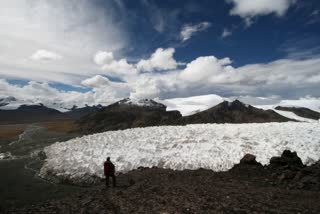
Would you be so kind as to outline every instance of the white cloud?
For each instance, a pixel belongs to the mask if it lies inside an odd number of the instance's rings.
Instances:
[[[82,85],[93,88],[97,88],[105,86],[110,84],[110,83],[109,79],[100,75],[96,75],[96,76],[86,79],[81,82]]]
[[[256,64],[246,65],[239,67],[233,67],[231,59],[227,57],[219,59],[214,56],[206,56],[204,57],[199,57],[187,64],[185,68],[181,70],[170,70],[166,72],[160,72],[134,73],[133,75],[123,74],[126,83],[116,83],[109,81],[106,77],[98,76],[82,82],[86,86],[102,90],[105,86],[109,87],[107,91],[119,90],[121,94],[129,95],[133,98],[154,98],[158,97],[162,99],[167,97],[190,96],[215,93],[224,96],[259,96],[268,97],[274,95],[282,97],[302,97],[307,95],[320,96],[319,89],[320,77],[318,68],[320,67],[320,58],[299,60],[295,59],[285,59],[263,64]],[[111,95],[116,98],[119,94],[113,95]],[[136,65],[130,65],[135,68]]]
[[[194,83],[198,82],[207,83],[229,83],[230,81],[234,81],[236,80],[232,77],[235,70],[232,66],[230,66],[231,61],[228,57],[220,60],[213,56],[207,56],[205,57],[200,57],[191,62],[187,64],[186,68],[180,73],[180,78],[185,81]]]
[[[41,83],[33,81],[28,82],[26,85],[22,86],[10,84],[6,81],[0,78],[0,97],[11,96],[16,98],[21,101],[25,101],[27,103],[42,103],[49,107],[64,109],[62,108],[71,108],[75,105],[79,107],[85,106],[86,104],[91,105],[96,105],[100,104],[104,105],[108,105],[119,100],[124,97],[129,97],[129,88],[126,84],[122,83],[117,83],[111,82],[107,84],[103,85],[103,84],[100,78],[92,78],[91,83],[90,80],[84,81],[86,83],[90,83],[92,87],[95,87],[90,91],[86,92],[68,91],[59,90],[53,87],[46,83]],[[106,78],[106,82],[108,81]],[[97,80],[96,82],[93,80]]]
[[[98,51],[94,57],[94,61],[97,65],[101,65],[108,64],[112,63],[114,59],[113,53],[112,52],[108,52]]]
[[[42,102],[50,103],[54,100],[62,100],[67,103],[100,103],[104,104],[124,97],[141,98],[161,98],[191,96],[205,94],[218,94],[222,96],[259,96],[268,97],[272,95],[289,98],[303,97],[307,95],[320,96],[320,77],[319,73],[320,61],[319,57],[308,59],[284,59],[266,63],[246,65],[239,67],[233,67],[231,59],[227,57],[220,59],[214,56],[207,56],[199,57],[190,62],[183,68],[178,68],[178,64],[174,57],[174,48],[163,49],[159,48],[147,59],[141,60],[134,64],[129,63],[125,58],[117,60],[111,51],[106,52],[100,51],[95,54],[93,58],[97,72],[92,72],[92,74],[80,75],[76,71],[66,74],[58,71],[44,72],[39,68],[26,75],[20,70],[21,62],[16,59],[16,74],[25,75],[30,79],[40,79],[44,82],[49,82],[53,79],[72,83],[77,82],[91,88],[91,91],[85,93],[75,92],[65,92],[54,89],[46,83],[31,82],[27,85],[22,87],[11,85],[6,82],[2,82],[0,94],[29,98],[34,97]],[[126,82],[115,82],[102,75],[118,77]],[[58,68],[62,67],[65,57],[52,63]],[[54,97],[51,101],[48,97]],[[41,91],[36,93],[36,89]]]
[[[70,84],[79,84],[79,80],[99,73],[91,59],[93,54],[98,50],[108,50],[112,52],[119,53],[126,45],[128,40],[126,31],[122,20],[114,12],[111,1],[106,2],[111,7],[99,7],[92,1],[80,0],[57,0],[51,1],[45,0],[41,1],[17,0],[11,0],[9,1],[1,1],[0,6],[0,51],[2,54],[0,60],[0,77],[15,79],[25,79],[30,80],[60,82]],[[48,60],[60,58],[53,63],[39,63],[39,60]]]
[[[82,85],[92,88],[92,98],[98,100],[99,100],[105,103],[109,103],[110,105],[110,101],[114,101],[118,99],[121,99],[125,97],[128,97],[130,93],[130,87],[127,83],[119,82],[115,82],[111,81],[106,77],[99,75],[95,76],[87,79],[83,81],[82,80]]]
[[[97,65],[101,66],[101,69],[105,71],[105,75],[106,74],[113,76],[124,78],[129,77],[133,75],[136,75],[137,72],[135,67],[133,64],[129,64],[126,59],[122,59],[118,60],[114,59],[113,53],[111,52],[98,51],[94,57],[94,60]]]
[[[160,73],[147,73],[141,74],[138,78],[134,80],[129,83],[131,88],[131,90],[130,97],[135,99],[150,98],[150,99],[160,97],[160,98],[165,97],[167,93],[168,94],[177,92],[179,86],[177,85],[179,82],[177,78],[177,76],[178,76],[176,71],[170,71],[172,72]]]
[[[135,75],[136,71],[136,70],[133,65],[128,63],[126,59],[122,59],[118,61],[114,61],[111,63],[103,65],[102,69],[106,71],[107,74],[114,75],[120,77],[124,77],[132,75]]]
[[[40,61],[53,61],[58,60],[62,58],[62,56],[56,53],[50,51],[44,50],[37,50],[36,52],[32,54],[30,58],[33,60]]]
[[[173,69],[177,68],[178,63],[176,61],[173,57],[175,50],[174,48],[162,49],[164,48],[158,48],[151,56],[149,59],[145,60],[141,60],[137,63],[137,67],[139,71],[146,71],[148,72],[156,70],[166,70]]]
[[[188,24],[183,26],[183,27],[180,33],[180,37],[183,42],[188,40],[194,35],[199,32],[203,31],[207,29],[211,26],[211,23],[207,22],[201,22],[201,23],[194,25]]]
[[[223,38],[224,38],[228,37],[232,35],[232,31],[228,29],[225,28],[222,33],[221,36]]]
[[[211,93],[218,91],[224,95],[243,95],[266,96],[275,95],[292,97],[303,96],[310,94],[314,96],[320,96],[318,83],[320,83],[319,72],[320,58],[300,60],[288,59],[279,60],[264,64],[255,64],[247,65],[235,68],[230,65],[230,59],[227,58],[220,60],[211,55],[207,57],[200,57],[189,63],[185,69],[181,71],[179,76],[182,81],[178,83],[184,83],[185,91],[191,91],[197,89],[201,89],[202,92]]]
[[[295,3],[295,0],[227,0],[227,2],[231,2],[233,5],[233,7],[230,12],[231,15],[237,15],[245,19],[247,25],[250,26],[252,23],[252,18],[257,17],[255,16],[260,16],[272,14],[272,13],[277,15],[278,16],[283,16],[289,8],[291,5]]]

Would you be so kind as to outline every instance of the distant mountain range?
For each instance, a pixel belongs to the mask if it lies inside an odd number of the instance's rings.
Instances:
[[[88,114],[93,112],[98,111],[103,107],[101,106],[94,106],[90,107],[88,106],[81,108],[74,108],[67,112],[61,112],[55,109],[49,108],[41,104],[36,105],[22,105],[15,109],[3,110],[0,109],[0,124],[11,124],[30,123],[50,121],[65,120],[76,120]]]
[[[108,106],[97,112],[88,115],[80,119],[79,124],[83,132],[87,134],[92,133],[114,130],[118,130],[130,128],[153,126],[170,125],[182,125],[208,123],[252,123],[275,122],[281,122],[296,121],[278,114],[272,110],[265,110],[259,109],[236,100],[232,102],[225,101],[207,110],[196,113],[192,115],[183,117],[178,111],[166,111],[166,106],[151,100],[144,100],[137,103],[129,99],[125,99]]]
[[[289,111],[300,117],[316,120],[320,120],[320,113],[306,108],[292,107],[284,107],[278,106],[276,111],[269,109],[264,110],[250,105],[245,104],[237,100],[231,102],[227,101],[223,101],[216,105],[206,110],[193,112],[194,114],[183,117],[179,111],[167,111],[167,107],[163,104],[150,99],[133,100],[128,98],[124,99],[105,107],[100,105],[94,106],[87,106],[80,108],[75,106],[67,111],[61,112],[56,109],[50,108],[42,104],[30,105],[21,105],[13,109],[2,109],[6,106],[19,103],[13,96],[0,99],[0,124],[34,123],[38,122],[64,120],[69,120],[76,121],[80,128],[81,132],[87,134],[106,131],[140,127],[170,125],[181,125],[205,123],[253,123],[297,121],[293,118],[289,118],[279,114],[285,111]]]

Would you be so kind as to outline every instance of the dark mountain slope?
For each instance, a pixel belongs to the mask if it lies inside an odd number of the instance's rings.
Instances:
[[[280,115],[275,112],[271,110],[265,110],[259,109],[249,105],[246,105],[236,99],[235,101],[231,102],[225,101],[207,110],[197,113],[193,115],[187,116],[182,119],[183,124],[187,124],[210,123],[253,123],[274,122],[281,122],[294,121],[292,120]]]
[[[39,122],[57,120],[63,120],[70,119],[68,116],[62,113],[57,110],[49,108],[41,104],[39,105],[23,105],[18,108],[19,109],[9,110],[0,110],[0,124],[9,124],[26,123]]]
[[[151,100],[143,100],[143,102],[135,103],[128,99],[125,99],[108,106],[97,112],[88,115],[80,119],[78,122],[80,126],[83,133],[93,133],[114,130],[120,130],[130,128],[143,127],[165,125],[171,125],[178,124],[178,120],[182,117],[179,111],[166,111],[166,106],[155,102]]]
[[[166,106],[151,100],[143,100],[138,102],[134,102],[129,99],[125,99],[108,106],[97,112],[88,115],[80,119],[78,122],[82,132],[86,134],[114,130],[120,130],[130,128],[167,125],[183,125],[190,124],[213,123],[251,123],[274,122],[281,122],[294,121],[282,116],[271,110],[264,110],[255,108],[244,104],[237,100],[233,102],[224,102],[203,112],[200,112],[190,116],[182,117],[178,111],[166,111]]]
[[[87,106],[80,108],[75,107],[70,110],[71,111],[65,112],[63,113],[67,115],[71,118],[76,120],[81,118],[91,113],[94,113],[99,111],[104,108],[102,107],[104,106],[98,105],[96,106]]]
[[[320,118],[320,113],[309,109],[308,108],[300,107],[286,107],[278,106],[274,109],[285,111],[289,111],[292,112],[297,115],[301,117],[317,120],[319,120]]]

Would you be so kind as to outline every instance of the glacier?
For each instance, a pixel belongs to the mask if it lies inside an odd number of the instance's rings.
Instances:
[[[41,169],[39,175],[44,178],[49,176],[72,179],[83,179],[87,176],[103,177],[103,169],[102,164],[109,155],[116,166],[117,172],[125,172],[142,167],[156,167],[167,168],[176,170],[206,168],[216,171],[224,171],[233,167],[247,152],[257,156],[257,160],[263,164],[268,164],[271,157],[280,155],[286,149],[296,151],[304,163],[308,165],[320,160],[320,123],[289,122],[284,123],[237,124],[202,124],[182,126],[167,126],[129,129],[120,131],[112,131],[75,138],[65,142],[58,142],[45,148],[44,151],[47,157],[45,163]]]

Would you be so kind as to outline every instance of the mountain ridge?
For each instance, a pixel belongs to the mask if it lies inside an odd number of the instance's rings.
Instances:
[[[206,123],[252,123],[275,122],[281,122],[296,121],[280,115],[272,110],[263,110],[243,103],[238,100],[231,102],[225,101],[204,111],[199,112],[192,115],[183,117],[179,111],[166,111],[166,106],[153,101],[153,107],[135,104],[131,102],[129,98],[119,101],[104,108],[101,111],[89,114],[78,121],[79,126],[82,132],[89,134],[100,132],[116,130],[121,130],[131,128],[154,126],[173,125],[201,124]]]

